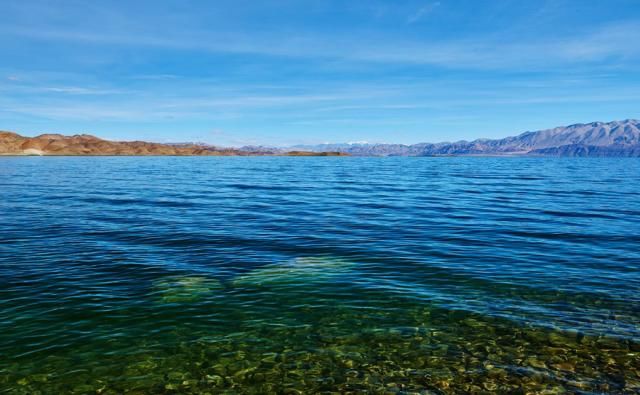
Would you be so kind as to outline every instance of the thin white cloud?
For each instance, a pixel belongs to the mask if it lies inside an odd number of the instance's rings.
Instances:
[[[450,81],[440,86],[390,84],[386,86],[361,85],[344,88],[323,88],[313,87],[303,94],[279,95],[251,95],[237,94],[232,96],[218,92],[205,95],[186,86],[180,96],[170,97],[154,91],[140,91],[125,95],[95,95],[89,100],[78,100],[75,94],[67,94],[65,88],[58,96],[39,96],[3,95],[0,99],[0,114],[17,114],[38,118],[64,120],[151,122],[166,120],[204,119],[208,120],[253,119],[287,120],[299,124],[364,122],[389,117],[385,122],[398,122],[398,112],[427,117],[443,111],[458,111],[495,106],[507,107],[529,105],[635,102],[640,101],[640,95],[631,87],[627,89],[610,89],[604,85],[572,89],[571,93],[566,93],[567,84],[557,81],[558,86],[552,90],[545,86],[539,87],[497,86],[492,90],[477,88],[470,84],[458,84]]]
[[[335,37],[328,34],[299,34],[296,38],[275,34],[249,37],[239,33],[215,32],[160,33],[155,35],[135,34],[108,34],[60,29],[29,29],[7,26],[0,27],[0,32],[29,39],[70,41],[93,44],[117,46],[134,46],[198,52],[247,54],[311,59],[323,61],[340,60],[340,61],[429,65],[462,69],[509,69],[528,70],[543,69],[586,62],[611,62],[613,58],[623,61],[637,60],[640,54],[640,21],[628,21],[605,26],[583,34],[550,39],[519,41],[508,37],[492,38],[479,38],[451,41],[419,41],[415,39],[368,36],[363,33],[353,34],[351,38]]]
[[[119,89],[102,89],[82,87],[70,86],[60,86],[56,87],[51,87],[33,88],[39,90],[46,92],[58,93],[76,95],[102,95],[121,94],[128,93],[127,91]]]
[[[281,95],[242,95],[231,97],[224,97],[190,95],[189,87],[185,87],[185,91],[179,96],[169,97],[149,92],[138,92],[122,97],[96,96],[90,101],[79,101],[67,94],[76,91],[70,88],[57,88],[53,91],[62,95],[51,99],[40,97],[25,99],[8,95],[0,98],[0,113],[12,113],[59,120],[90,120],[99,121],[103,120],[122,121],[150,121],[166,119],[188,119],[192,118],[219,119],[239,118],[243,115],[270,109],[280,110],[284,109],[303,108],[320,104],[343,103],[375,96],[375,91],[356,91],[340,90],[303,94]]]
[[[422,7],[416,12],[410,16],[407,20],[407,23],[410,24],[416,23],[431,13],[442,4],[439,2],[434,2]]]
[[[176,80],[180,78],[180,76],[173,74],[148,74],[144,75],[136,75],[131,77],[131,79],[145,80],[160,81]]]
[[[35,94],[40,93],[55,95],[95,96],[131,94],[131,90],[107,88],[86,87],[76,86],[55,86],[41,85],[37,82],[32,81],[27,84],[14,84],[16,82],[20,82],[20,79],[9,80],[14,83],[6,84],[0,84],[0,90],[10,93],[31,93]]]

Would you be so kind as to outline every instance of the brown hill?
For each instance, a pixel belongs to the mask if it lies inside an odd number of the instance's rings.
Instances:
[[[30,138],[25,137],[9,132],[0,132],[0,154],[17,155],[235,155],[242,154],[237,151],[201,145],[185,145],[177,146],[139,141],[133,141],[121,142],[104,140],[87,134],[68,136],[56,134],[45,134]]]
[[[85,134],[69,136],[65,136],[58,134],[44,134],[31,138],[25,137],[15,133],[0,131],[0,155],[93,155],[98,156],[102,155],[143,156],[165,155],[186,156],[230,156],[283,155],[278,152],[265,151],[261,152],[250,152],[227,148],[223,148],[202,144],[164,144],[141,141],[114,141],[104,140],[97,137]],[[327,156],[344,154],[321,152],[308,152],[299,151],[283,154],[293,156]]]

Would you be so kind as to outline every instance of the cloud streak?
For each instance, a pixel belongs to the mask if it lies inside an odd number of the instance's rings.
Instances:
[[[422,7],[415,13],[408,18],[407,21],[408,24],[412,24],[418,22],[431,13],[442,4],[439,2],[434,2]]]
[[[4,25],[0,30],[4,34],[31,40],[72,42],[104,46],[129,47],[222,54],[243,54],[276,57],[283,57],[331,61],[336,60],[351,62],[417,65],[427,65],[458,69],[507,69],[520,68],[529,70],[552,68],[559,65],[601,62],[631,62],[640,56],[640,21],[629,21],[601,27],[590,32],[559,39],[525,40],[510,40],[491,38],[480,38],[453,40],[417,39],[409,37],[378,37],[374,34],[356,33],[349,40],[328,34],[318,35],[300,33],[296,38],[277,34],[264,34],[259,37],[246,35],[236,32],[213,32],[193,31],[186,33],[148,35],[132,33],[107,34],[60,28],[39,30]],[[417,21],[438,2],[430,7],[425,7],[409,19]]]

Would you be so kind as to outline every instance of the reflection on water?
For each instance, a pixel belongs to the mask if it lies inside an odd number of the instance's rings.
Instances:
[[[21,394],[222,393],[566,393],[640,393],[640,199],[640,160],[432,158],[0,158],[0,338],[0,392]]]

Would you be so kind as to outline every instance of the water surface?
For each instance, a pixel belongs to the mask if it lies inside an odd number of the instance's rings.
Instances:
[[[4,158],[0,158],[0,392],[21,394],[76,393],[312,393],[316,392],[441,393],[632,393],[640,391],[640,159],[483,158],[87,157]]]

